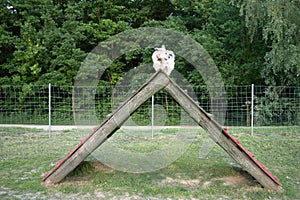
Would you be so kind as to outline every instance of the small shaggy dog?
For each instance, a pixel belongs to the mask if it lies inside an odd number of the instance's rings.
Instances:
[[[175,55],[172,51],[166,50],[165,46],[163,44],[161,48],[155,48],[155,50],[153,54],[152,53],[153,66],[156,72],[157,71],[160,69],[166,73],[169,76],[174,68],[175,62]]]

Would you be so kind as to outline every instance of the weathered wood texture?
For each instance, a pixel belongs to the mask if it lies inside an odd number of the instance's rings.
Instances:
[[[207,113],[199,105],[162,71],[158,71],[138,90],[128,99],[113,113],[89,136],[77,147],[69,153],[69,155],[63,160],[51,171],[43,179],[44,183],[48,184],[60,182],[64,177],[74,169],[91,153],[110,137],[115,131],[119,129],[132,113],[148,99],[159,90],[164,89],[173,97],[190,116],[198,124],[209,133],[212,139],[220,146],[239,164],[263,186],[268,189],[277,190],[282,190],[279,180],[266,170],[259,162],[254,159],[252,155],[248,152],[219,124]]]
[[[191,98],[174,82],[171,79],[170,82],[165,89],[181,106],[190,116],[197,123],[210,134],[211,138],[220,146],[239,164],[250,174],[263,186],[268,189],[277,190],[282,190],[280,183],[275,181],[263,170],[253,160],[250,156],[241,149],[242,147],[232,140],[226,133],[222,126],[219,124],[208,114]]]
[[[72,152],[53,170],[43,179],[44,184],[49,184],[58,183],[80,164],[84,159],[104,142],[115,132],[116,132],[135,110],[154,94],[165,87],[168,84],[169,80],[168,76],[163,73],[157,72],[138,90],[128,99],[113,113],[86,139],[81,146]]]

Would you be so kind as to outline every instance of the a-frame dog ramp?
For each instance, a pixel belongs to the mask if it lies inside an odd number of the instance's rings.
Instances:
[[[277,190],[281,190],[281,184],[278,179],[272,174],[260,163],[256,160],[252,154],[242,147],[238,140],[237,140],[232,136],[218,123],[208,114],[186,93],[171,79],[162,71],[158,71],[138,90],[129,98],[116,110],[96,129],[87,137],[80,141],[80,144],[70,151],[66,157],[57,163],[55,167],[44,176],[43,180],[44,184],[49,184],[58,183],[80,164],[86,157],[96,149],[118,130],[134,111],[138,108],[148,99],[157,92],[162,89],[168,92],[181,106],[189,115],[197,123],[210,134],[211,138],[220,146],[239,164],[263,186],[268,189]]]

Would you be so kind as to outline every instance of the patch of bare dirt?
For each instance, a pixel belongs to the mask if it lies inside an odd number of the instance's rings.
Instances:
[[[91,181],[91,177],[83,176],[79,176],[81,177],[68,177],[60,183],[52,185],[55,187],[58,186],[63,186],[67,185],[72,186],[76,186],[85,185],[87,181],[88,182]]]
[[[252,185],[255,183],[248,178],[248,177],[240,175],[236,176],[229,176],[220,178],[218,179],[224,182],[223,184],[227,186],[234,185]]]
[[[174,179],[170,177],[168,177],[164,180],[162,181],[166,183],[171,183],[171,184],[175,183],[186,186],[194,186],[199,184],[200,182],[200,180],[198,179],[185,180],[181,179]]]
[[[197,179],[179,179],[181,178],[176,179],[169,177],[167,177],[163,180],[162,180],[161,184],[164,185],[178,186],[178,185],[184,188],[188,189],[192,189],[199,188],[201,185],[201,178]]]
[[[237,186],[237,185],[241,186],[243,185],[252,186],[256,185],[255,181],[252,180],[250,176],[249,177],[244,175],[238,175],[234,176],[229,176],[218,178],[214,178],[209,181],[205,181],[203,184],[203,187],[208,187],[213,184],[213,183],[217,181],[221,181],[223,185],[228,186]]]
[[[163,180],[162,180],[161,184],[165,185],[166,184],[172,186],[180,186],[187,189],[193,189],[198,188],[209,187],[217,182],[221,182],[224,186],[253,186],[257,184],[250,176],[238,175],[234,176],[229,176],[218,178],[212,178],[211,180],[203,182],[201,176],[197,179],[187,179],[175,178],[167,177]]]
[[[101,171],[105,173],[112,173],[116,170],[114,169],[109,167],[99,162],[94,162],[93,164],[94,168]]]

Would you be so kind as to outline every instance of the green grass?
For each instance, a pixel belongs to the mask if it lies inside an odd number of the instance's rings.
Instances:
[[[285,191],[277,192],[264,189],[250,176],[245,172],[218,146],[214,146],[205,157],[199,157],[203,137],[197,137],[196,141],[190,145],[185,153],[178,159],[167,167],[153,172],[136,174],[117,171],[104,166],[91,157],[82,163],[59,184],[47,187],[41,186],[42,175],[52,169],[56,162],[66,156],[69,151],[78,144],[82,135],[72,131],[63,131],[55,133],[49,139],[47,132],[36,129],[8,128],[0,128],[0,137],[1,141],[0,152],[0,199],[111,199],[115,197],[121,199],[132,197],[132,199],[189,199],[193,198],[200,199],[298,199],[300,195],[300,175],[299,171],[300,165],[300,133],[288,134],[277,132],[266,134],[256,134],[252,136],[243,133],[243,129],[233,129],[234,134],[246,149],[255,154],[255,158],[265,165],[268,169],[279,178]],[[173,132],[165,129],[160,135],[155,135],[154,140],[137,133],[133,137],[121,131],[115,135],[115,140],[126,150],[134,152],[148,152],[168,145],[169,143],[164,134],[171,137]]]

